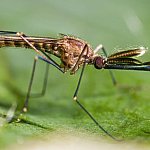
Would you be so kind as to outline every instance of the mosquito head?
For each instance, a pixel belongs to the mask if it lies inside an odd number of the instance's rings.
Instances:
[[[96,56],[94,59],[94,63],[93,63],[95,68],[98,69],[102,69],[104,66],[104,61],[105,59],[104,58],[100,56]]]

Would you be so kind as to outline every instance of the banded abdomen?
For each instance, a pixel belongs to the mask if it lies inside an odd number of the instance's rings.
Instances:
[[[38,50],[42,51],[55,55],[55,56],[60,57],[60,54],[56,51],[55,51],[54,47],[56,46],[54,46],[57,41],[58,40],[52,39],[43,38],[33,37],[26,37],[27,40]],[[32,49],[29,44],[25,42],[21,37],[13,36],[0,36],[0,48],[3,47],[17,47],[28,48]]]

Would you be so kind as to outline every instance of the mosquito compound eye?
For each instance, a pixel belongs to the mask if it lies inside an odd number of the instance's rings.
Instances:
[[[98,56],[99,57],[95,57],[94,60],[94,65],[96,69],[102,69],[104,65],[104,59],[102,57]]]

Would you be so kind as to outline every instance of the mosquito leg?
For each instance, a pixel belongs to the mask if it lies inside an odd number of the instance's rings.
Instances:
[[[32,98],[41,97],[45,95],[47,86],[48,79],[49,69],[49,65],[50,64],[46,63],[45,73],[43,82],[42,89],[40,93],[31,94],[30,97]]]
[[[78,82],[75,92],[73,98],[75,100],[77,100],[77,97],[80,85],[82,78],[85,67],[86,64],[84,63],[82,68],[80,76]]]
[[[89,118],[93,119],[92,120],[99,128],[101,130],[105,133],[110,137],[115,140],[118,141],[118,140],[103,128],[97,121],[89,111],[78,101],[77,97],[79,88],[83,74],[85,67],[86,64],[84,62],[84,65],[83,65],[79,79],[76,90],[75,91],[73,98],[78,105],[89,117]]]
[[[110,69],[109,71],[110,75],[114,86],[115,84],[116,86],[117,82],[113,73]],[[102,50],[105,56],[108,57],[108,55],[104,47],[102,45]]]
[[[33,94],[29,97],[35,97],[33,98],[38,97],[40,97],[45,95],[47,85],[49,70],[49,64],[53,65],[53,66],[63,73],[65,72],[59,67],[57,63],[54,63],[56,62],[52,59],[49,60],[44,58],[40,56],[38,56],[38,60],[39,59],[46,62],[46,68],[44,78],[43,84],[42,88],[41,93]],[[46,56],[49,58],[50,58],[47,54]]]
[[[48,64],[46,68],[45,77],[43,84],[42,93],[39,95],[42,96],[45,94],[47,82],[48,74],[48,65],[50,64],[57,68],[58,70],[64,73],[59,66],[56,65],[58,64],[53,63],[55,62],[44,58],[41,56],[36,56],[34,59],[34,61],[32,71],[30,80],[27,93],[24,104],[22,111],[23,112],[27,112],[28,105],[29,99],[31,96],[31,89],[32,85],[35,72],[36,64],[38,59],[39,59],[46,62]]]
[[[53,59],[49,59],[50,57],[48,55],[45,56],[47,57],[48,56],[48,59],[46,58],[46,59],[41,56],[38,56],[38,60],[39,59],[49,64],[50,64],[60,71],[60,72],[65,73],[61,68]]]
[[[39,60],[40,58],[41,60],[46,62],[46,66],[45,73],[44,77],[43,84],[42,88],[41,93],[34,94],[30,95],[30,97],[35,98],[36,97],[40,97],[45,95],[46,91],[47,84],[49,71],[49,64],[51,64],[53,63],[49,61],[51,60],[47,61],[49,60],[43,58],[43,57],[38,56]],[[54,67],[55,67],[60,71],[62,72],[61,68],[58,66],[58,69],[55,65]],[[47,54],[46,56],[49,58],[50,58]],[[53,60],[54,64],[55,64],[55,63]]]
[[[28,104],[30,96],[31,97],[36,97],[43,96],[45,94],[47,82],[48,74],[48,70],[49,64],[46,64],[46,69],[43,85],[42,92],[38,94],[34,95],[29,94],[31,93],[31,89],[32,85],[35,72],[36,65],[37,63],[38,58],[37,55],[34,59],[34,61],[32,71],[31,78],[29,84],[27,93],[24,104],[23,103],[23,108],[21,109],[21,113],[19,113],[19,115],[24,112],[27,112],[28,108]],[[13,104],[11,108],[9,110],[6,117],[6,122],[10,122],[14,120],[15,119],[15,120],[20,121],[20,119],[19,118],[15,118],[15,116],[16,115],[14,115],[17,109],[17,104],[15,105]]]
[[[37,57],[47,62],[46,67],[45,77],[44,78],[43,85],[41,93],[35,94],[30,95],[30,97],[39,97],[44,95],[46,91],[47,81],[48,78],[49,64],[51,64],[55,67],[61,71],[59,65],[44,52],[42,52],[35,48],[37,47],[34,46],[25,38],[26,36],[24,33],[18,32],[15,34],[19,36],[28,44],[29,44],[29,46],[33,49],[39,54],[41,55]],[[33,71],[35,71],[35,69],[33,66]],[[27,99],[29,99],[28,96],[27,94]],[[36,66],[36,61],[35,64]]]
[[[38,59],[37,55],[34,59],[32,71],[30,80],[27,93],[24,104],[22,111],[23,112],[27,112],[29,99],[30,98],[30,94],[32,85],[35,72],[36,64]]]
[[[75,101],[77,98],[77,96],[79,88],[83,74],[85,68],[86,62],[86,60],[83,64],[83,65],[79,79],[76,90],[75,91],[73,98]],[[87,44],[86,44],[83,49],[74,67],[71,71],[74,72],[75,71],[79,61],[80,61],[81,58],[85,51],[86,50],[87,50],[86,54],[88,54],[88,49]]]
[[[117,82],[113,73],[110,69],[109,71],[110,75],[114,86],[115,84],[116,86]],[[102,45],[102,50],[105,56],[108,57],[108,55],[104,47]]]
[[[83,65],[79,79],[77,85],[73,98],[74,100],[78,105],[89,117],[89,118],[93,119],[92,120],[99,128],[101,130],[105,133],[110,137],[115,140],[118,140],[114,137],[101,126],[96,120],[90,112],[89,114],[89,111],[78,101],[77,97],[79,89],[83,75],[84,69],[85,71],[86,62],[86,60]],[[81,58],[81,57],[83,53],[86,49],[86,46],[85,46],[79,58]],[[88,54],[88,50],[87,48],[87,52]]]
[[[25,101],[22,111],[22,112],[26,112],[27,110],[29,98],[31,97],[31,93],[30,95],[32,85],[35,72],[36,63],[38,59],[40,59],[48,63],[49,64],[53,65],[55,67],[59,70],[64,73],[63,71],[57,63],[52,59],[44,52],[42,52],[39,50],[31,43],[26,39],[26,35],[25,34],[21,32],[17,32],[5,31],[6,32],[0,31],[0,33],[7,34],[15,34],[24,40],[34,51],[40,55],[41,56],[35,57],[33,65],[32,73],[30,81],[28,88],[28,90]],[[41,96],[45,94],[47,82],[48,72],[48,64],[47,67],[44,80],[43,85],[42,92],[40,94],[34,95],[32,96],[34,97]]]
[[[106,49],[102,46],[104,45],[99,44],[101,45],[98,45],[94,51],[94,53],[96,53],[100,50],[102,50],[102,51],[107,58],[108,56]],[[117,82],[112,71],[110,69],[109,71],[110,75],[114,86],[115,84],[116,86]]]
[[[79,106],[89,117],[89,118],[93,119],[92,120],[99,128],[101,130],[107,135],[114,140],[119,141],[121,141],[117,139],[107,131],[103,128],[93,116],[80,102],[76,99],[76,102]]]

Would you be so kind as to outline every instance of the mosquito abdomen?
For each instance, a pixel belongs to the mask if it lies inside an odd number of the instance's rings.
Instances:
[[[29,46],[26,42],[19,40],[21,41],[17,40],[19,41],[15,40],[13,40],[9,39],[11,40],[5,39],[1,39],[0,37],[0,48],[3,47],[22,47],[29,48]]]
[[[0,37],[0,48],[3,47],[16,47],[27,48],[31,48],[29,44],[28,46],[28,43],[27,43],[21,39],[20,38],[16,39],[10,38],[4,38]],[[45,51],[47,49],[51,47],[47,44],[43,44],[42,42],[36,42],[30,41],[30,43],[34,46],[35,46],[36,49]]]

